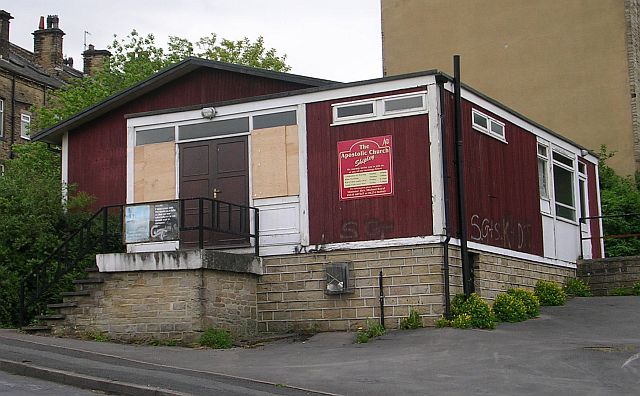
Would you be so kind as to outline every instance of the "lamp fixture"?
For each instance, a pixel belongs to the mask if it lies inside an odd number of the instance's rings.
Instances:
[[[209,119],[213,119],[215,116],[217,111],[216,110],[214,107],[204,107],[206,108],[202,108],[201,113],[202,117]]]

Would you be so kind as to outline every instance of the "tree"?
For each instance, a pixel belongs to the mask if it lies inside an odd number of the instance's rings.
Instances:
[[[262,35],[253,42],[246,37],[236,41],[225,39],[218,41],[216,33],[202,38],[194,44],[186,39],[173,36],[169,38],[166,51],[156,45],[154,35],[141,36],[135,29],[126,38],[119,40],[116,35],[109,48],[112,54],[104,69],[94,75],[75,80],[53,93],[48,107],[33,107],[34,119],[32,125],[34,131],[49,127],[97,103],[114,94],[134,85],[164,68],[192,56],[208,59],[283,72],[287,72],[291,69],[286,63],[286,55],[279,56],[275,49],[265,47]]]
[[[603,216],[640,213],[640,188],[638,172],[635,178],[618,176],[605,162],[615,154],[607,151],[606,146],[601,146],[599,162],[599,172],[602,212]],[[628,216],[626,217],[604,217],[603,222],[603,235],[609,235],[640,234],[640,216]],[[607,257],[640,255],[640,240],[635,236],[634,238],[624,238],[606,239],[605,244],[605,253]]]
[[[60,155],[52,151],[43,143],[19,144],[15,149],[16,157],[5,162],[5,175],[0,177],[0,254],[0,324],[8,324],[15,323],[17,319],[17,291],[21,280],[35,265],[39,265],[44,257],[61,243],[68,231],[76,227],[85,216],[77,210],[86,207],[90,201],[85,195],[71,197],[65,204],[63,200],[63,190],[60,183]]]

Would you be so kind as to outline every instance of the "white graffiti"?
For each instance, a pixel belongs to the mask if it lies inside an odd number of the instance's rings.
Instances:
[[[469,238],[472,240],[497,246],[501,246],[510,249],[522,250],[526,251],[531,248],[532,233],[530,224],[524,224],[505,218],[498,220],[490,219],[485,217],[481,219],[478,214],[474,214],[471,218],[471,228]]]

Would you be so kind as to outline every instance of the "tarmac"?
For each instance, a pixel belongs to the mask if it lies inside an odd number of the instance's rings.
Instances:
[[[412,395],[640,395],[640,297],[593,297],[572,299],[563,307],[544,307],[539,318],[515,324],[499,324],[496,330],[425,329],[392,331],[366,344],[354,344],[354,333],[320,333],[303,342],[286,339],[251,348],[220,350],[131,345],[27,335],[13,330],[0,330],[0,370],[113,394],[138,395]]]

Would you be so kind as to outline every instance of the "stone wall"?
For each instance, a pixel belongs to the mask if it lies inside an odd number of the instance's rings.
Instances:
[[[632,287],[635,283],[640,282],[640,256],[633,256],[629,257],[620,257],[579,261],[577,273],[578,278],[582,280],[589,285],[593,294],[599,296],[611,295],[612,291],[617,288],[627,288]]]
[[[99,273],[93,276],[102,279],[102,283],[82,283],[78,291],[89,290],[91,295],[73,297],[77,307],[68,307],[61,310],[66,316],[64,325],[56,327],[54,333],[79,335],[95,332],[107,332],[113,339],[132,340],[155,338],[168,338],[190,342],[197,338],[200,332],[209,327],[225,329],[240,337],[256,333],[256,275],[204,269],[189,270],[145,271]]]
[[[257,291],[259,330],[266,332],[280,332],[294,330],[312,329],[321,331],[340,330],[353,330],[366,324],[367,319],[379,321],[380,308],[378,280],[379,272],[383,271],[383,287],[385,298],[385,327],[397,328],[401,319],[407,316],[412,307],[423,315],[423,324],[430,325],[443,313],[442,245],[424,245],[412,247],[396,247],[303,254],[264,258],[264,275],[260,278]],[[325,294],[325,263],[351,262],[354,284],[353,293],[332,295]],[[459,276],[460,268],[452,268],[453,276]]]

